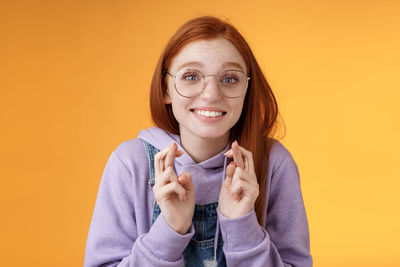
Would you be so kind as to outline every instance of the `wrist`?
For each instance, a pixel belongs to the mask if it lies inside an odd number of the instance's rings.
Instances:
[[[177,221],[172,218],[168,216],[164,216],[164,215],[165,214],[161,213],[164,218],[164,220],[170,228],[171,228],[176,232],[181,235],[183,235],[187,234],[191,227],[192,222],[190,220],[190,223],[185,223]]]
[[[178,234],[183,235],[187,234],[189,232],[190,228],[191,225],[187,225],[189,226],[179,227],[181,228],[174,229]]]

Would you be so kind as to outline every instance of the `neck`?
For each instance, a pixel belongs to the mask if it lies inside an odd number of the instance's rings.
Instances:
[[[229,140],[229,131],[223,136],[216,138],[203,138],[195,136],[187,136],[181,132],[180,139],[181,137],[181,145],[196,163],[204,161],[216,155],[222,151],[226,146]]]

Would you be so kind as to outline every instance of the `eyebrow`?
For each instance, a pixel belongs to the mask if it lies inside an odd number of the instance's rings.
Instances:
[[[201,67],[205,66],[201,63],[196,61],[190,61],[192,62],[188,62],[180,66],[177,71],[178,71],[183,68],[191,66],[196,66]]]
[[[234,62],[228,61],[230,62],[224,62],[222,65],[223,68],[234,67],[239,69],[243,72],[247,72],[246,71],[239,63],[235,62]],[[178,68],[178,71],[183,68],[191,66],[203,67],[205,66],[201,63],[197,61],[190,61],[192,62],[188,62],[182,65]]]
[[[243,72],[247,72],[245,71],[247,70],[243,69],[242,65],[238,64],[240,63],[234,62],[224,62],[222,66],[223,66],[223,68],[231,67],[231,66],[235,67],[239,69]]]

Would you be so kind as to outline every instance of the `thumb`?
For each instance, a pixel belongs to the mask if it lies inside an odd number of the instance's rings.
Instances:
[[[236,164],[233,161],[227,166],[226,171],[226,177],[223,183],[225,186],[230,187],[230,186],[232,182],[234,172],[236,168]]]
[[[226,176],[232,178],[234,174],[235,170],[237,166],[232,160],[228,166],[227,165],[226,172]]]
[[[193,183],[191,174],[188,172],[184,172],[180,174],[178,178],[179,183],[187,190],[192,191],[194,191],[194,185]]]

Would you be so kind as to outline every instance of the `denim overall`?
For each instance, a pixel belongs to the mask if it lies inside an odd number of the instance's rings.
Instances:
[[[211,266],[216,266],[221,267],[226,266],[225,258],[222,247],[223,247],[223,242],[221,234],[218,235],[218,242],[216,252],[214,248],[214,239],[216,231],[217,219],[217,210],[218,202],[201,205],[195,205],[195,209],[192,221],[195,229],[195,233],[183,253],[185,265],[190,267]],[[155,180],[154,160],[154,156],[159,150],[147,142],[143,141],[144,143],[149,162],[150,178],[148,182],[150,187],[154,186]],[[154,223],[161,211],[159,206],[155,201],[153,208],[152,224]]]

